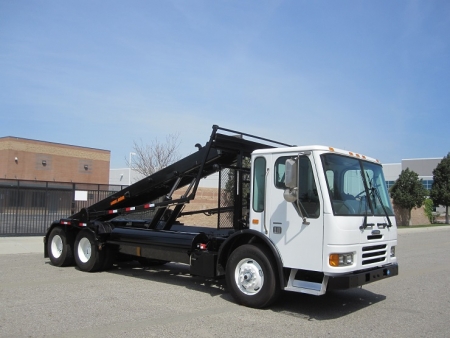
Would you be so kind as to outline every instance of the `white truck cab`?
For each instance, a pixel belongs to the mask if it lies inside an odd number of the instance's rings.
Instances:
[[[310,146],[257,150],[252,153],[252,196],[249,227],[263,233],[275,244],[284,268],[289,270],[289,280],[284,289],[294,291],[318,295],[324,294],[328,287],[345,288],[397,274],[398,269],[395,248],[397,244],[397,228],[381,165],[377,160],[352,152],[321,146]]]

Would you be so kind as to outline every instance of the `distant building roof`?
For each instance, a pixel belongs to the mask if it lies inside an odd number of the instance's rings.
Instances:
[[[81,146],[67,144],[54,142],[45,141],[32,139],[18,137],[12,136],[2,136],[4,137],[0,137],[0,142],[5,141],[29,142],[37,142],[51,145],[66,146],[68,147],[83,148],[91,150],[97,150],[106,152],[110,152],[110,150],[107,150],[96,148]]]

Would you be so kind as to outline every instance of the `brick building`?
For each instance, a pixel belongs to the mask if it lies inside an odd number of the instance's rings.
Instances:
[[[34,180],[39,181],[73,182],[80,183],[109,184],[110,156],[110,151],[42,141],[13,137],[7,137],[0,137],[0,179]]]

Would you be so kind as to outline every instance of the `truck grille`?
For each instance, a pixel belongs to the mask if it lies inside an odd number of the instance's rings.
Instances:
[[[378,245],[363,247],[362,250],[362,265],[366,265],[384,261],[386,260],[387,252],[386,250],[387,246],[386,244],[382,245]]]

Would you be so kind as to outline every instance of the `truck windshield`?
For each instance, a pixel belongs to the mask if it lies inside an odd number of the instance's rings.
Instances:
[[[323,154],[321,158],[327,182],[328,190],[333,209],[334,214],[343,216],[352,215],[362,216],[366,215],[383,216],[394,216],[382,170],[382,166],[374,163],[355,158],[334,154]]]

